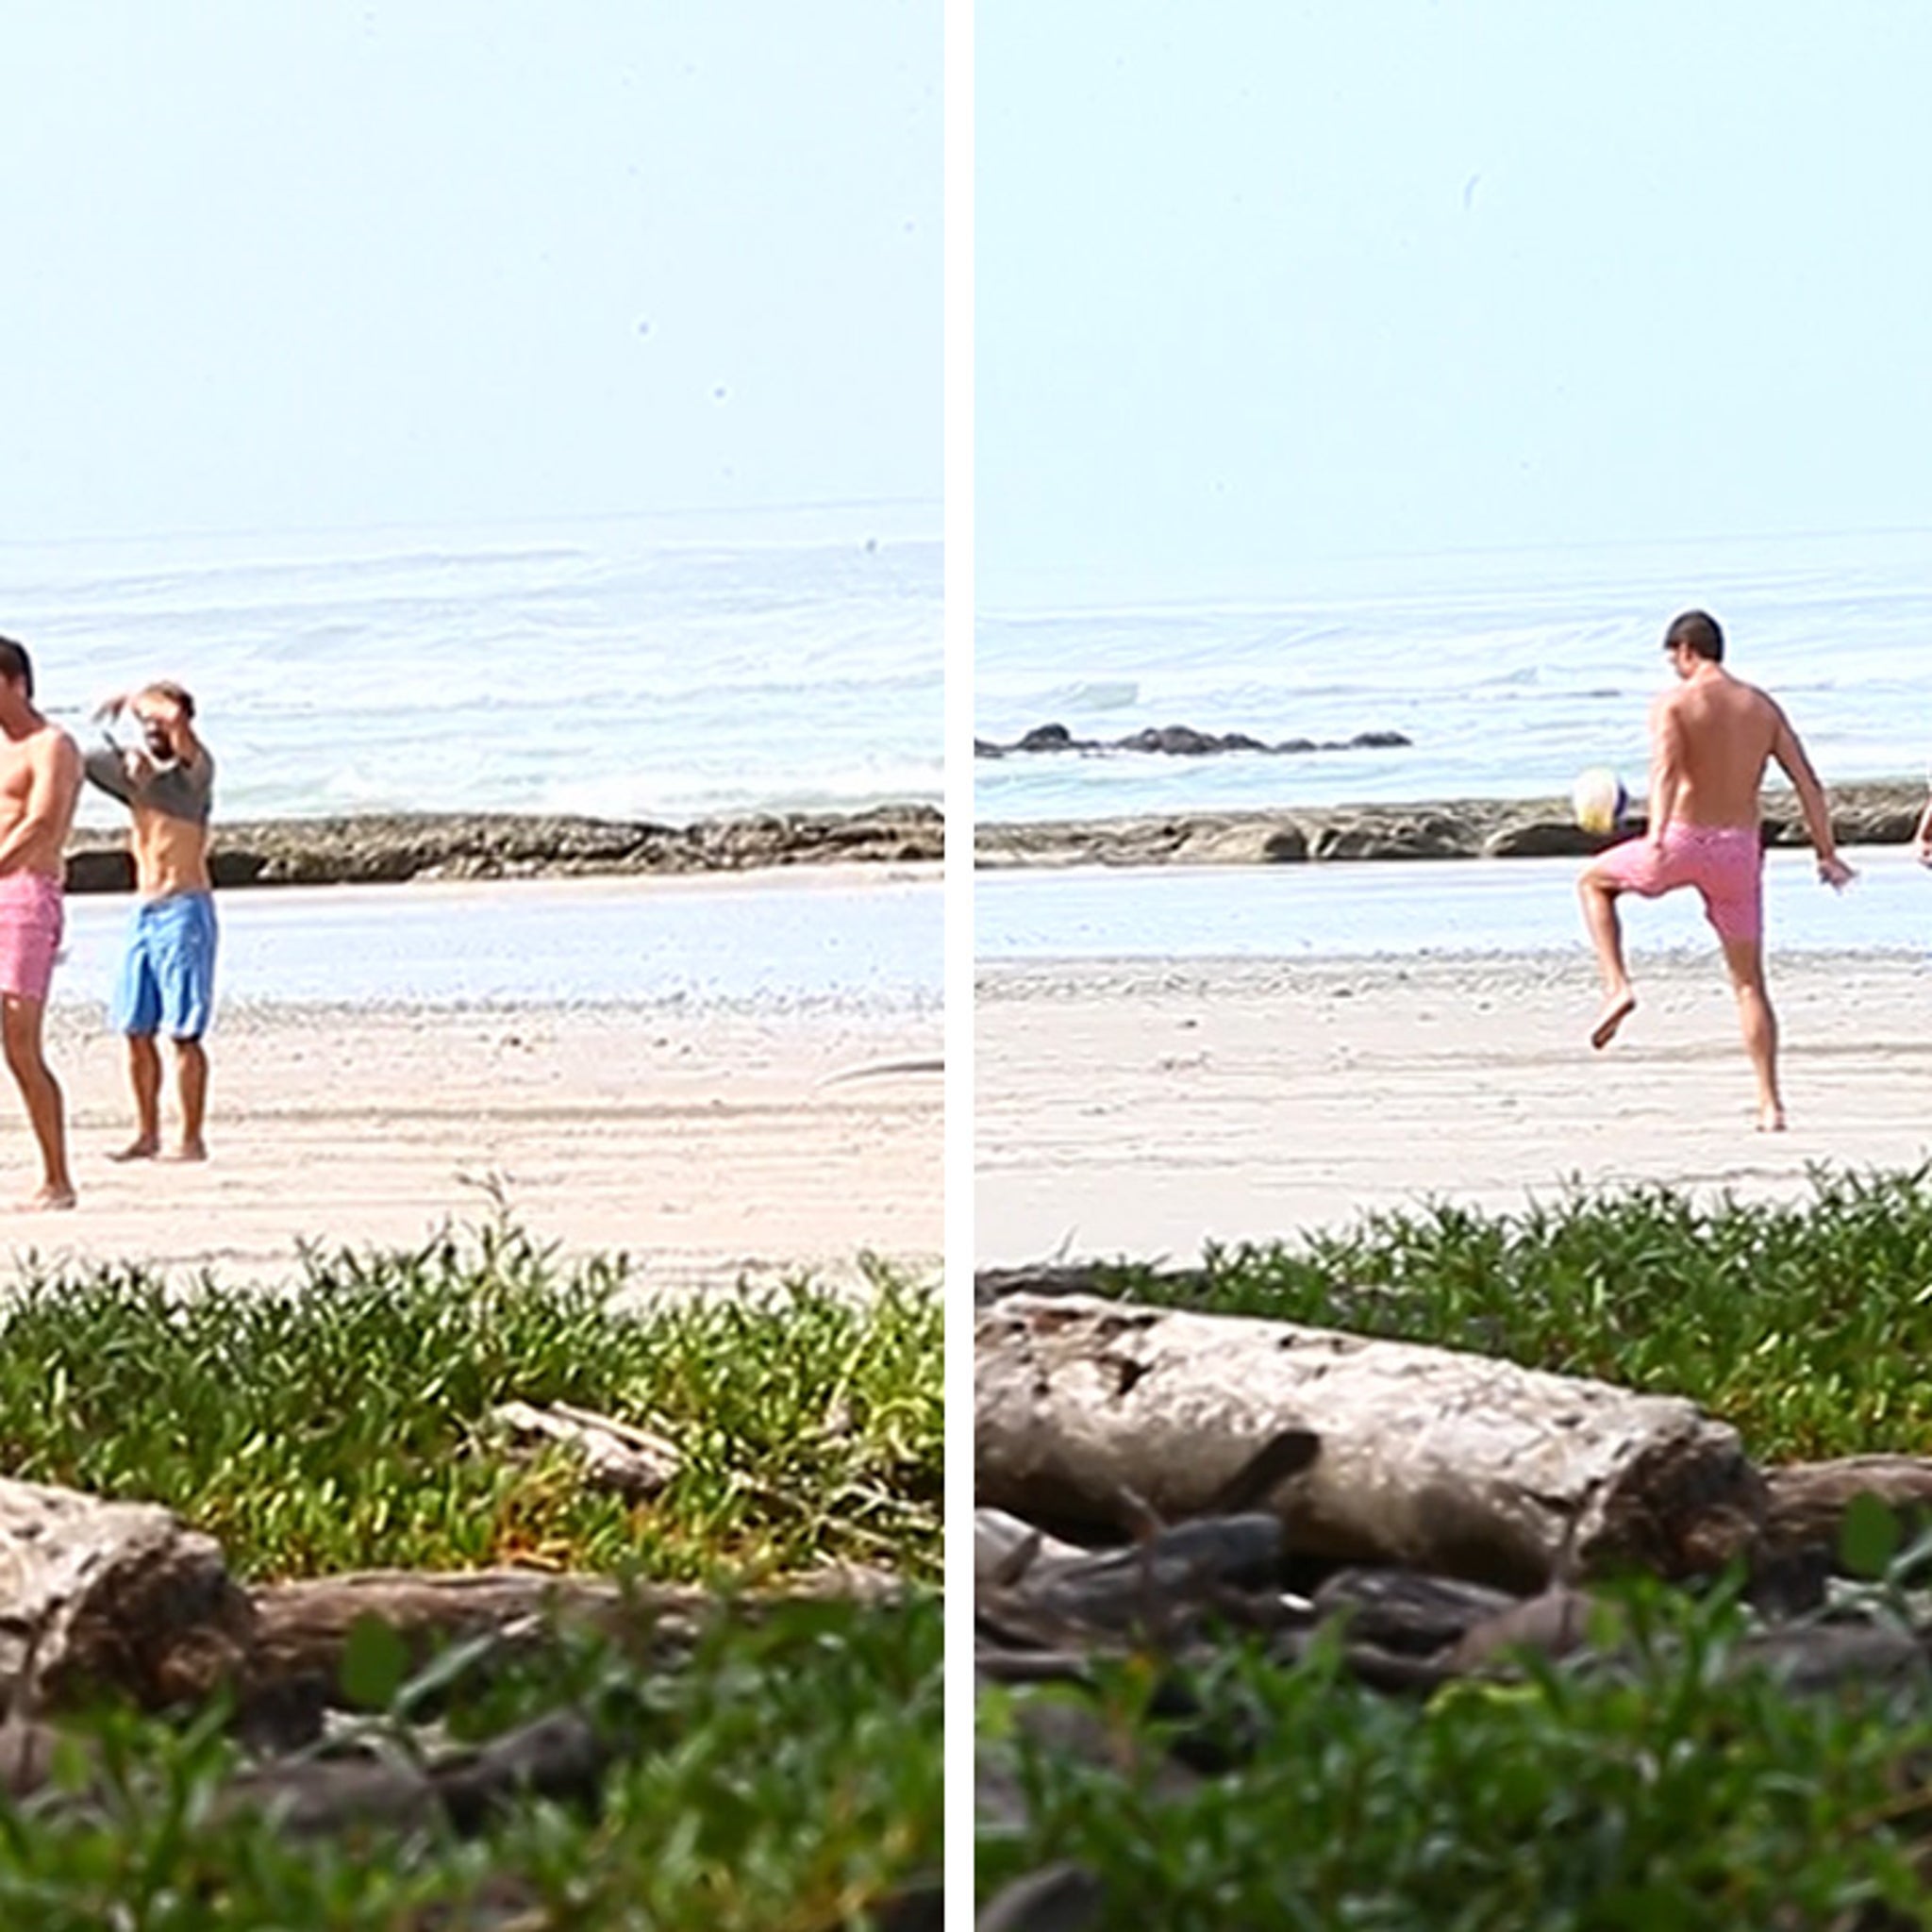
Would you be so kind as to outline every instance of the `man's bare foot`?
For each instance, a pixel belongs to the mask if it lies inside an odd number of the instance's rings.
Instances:
[[[1634,1009],[1637,1003],[1634,992],[1627,989],[1609,999],[1591,1032],[1591,1041],[1592,1047],[1600,1050],[1610,1043],[1624,1020]]]
[[[1757,1124],[1758,1132],[1782,1132],[1787,1130],[1787,1122],[1784,1109],[1781,1105],[1773,1105],[1760,1108]]]
[[[44,1185],[33,1194],[15,1205],[22,1211],[57,1211],[72,1209],[76,1207],[76,1196],[72,1187],[57,1187]]]
[[[158,1152],[158,1144],[156,1140],[146,1137],[138,1137],[125,1147],[109,1154],[108,1158],[112,1161],[121,1163],[155,1158]]]
[[[205,1162],[208,1158],[205,1142],[198,1140],[185,1141],[161,1158],[168,1162],[178,1163]]]

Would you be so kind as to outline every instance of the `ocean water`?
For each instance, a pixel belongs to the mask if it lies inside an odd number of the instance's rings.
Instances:
[[[668,821],[771,809],[848,809],[889,801],[940,801],[942,790],[941,552],[936,506],[891,506],[703,518],[618,518],[489,528],[0,546],[0,630],[30,648],[43,708],[86,739],[88,712],[104,694],[159,676],[189,686],[220,766],[219,818],[403,810],[565,812]],[[113,803],[90,795],[82,823],[116,824]]]
[[[1932,532],[1415,559],[1335,568],[1275,599],[1116,608],[977,612],[974,725],[979,738],[1007,742],[1050,720],[1085,738],[1118,739],[1145,726],[1182,723],[1204,730],[1324,741],[1391,728],[1414,741],[1409,749],[1276,756],[1041,755],[974,761],[975,816],[996,822],[1168,811],[1565,793],[1581,769],[1608,764],[1637,791],[1644,784],[1646,705],[1667,679],[1660,641],[1670,618],[1688,607],[1710,608],[1726,629],[1728,666],[1779,696],[1826,780],[1923,776],[1932,757]]]

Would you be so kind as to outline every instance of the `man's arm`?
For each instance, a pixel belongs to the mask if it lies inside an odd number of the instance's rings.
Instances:
[[[85,754],[81,768],[85,779],[124,804],[131,804],[140,774],[138,754],[108,744],[97,747]]]
[[[72,739],[59,732],[30,762],[27,795],[22,816],[0,841],[0,876],[20,869],[24,857],[45,841],[51,829],[65,826],[81,781],[79,753]]]
[[[1790,779],[1796,791],[1807,828],[1818,856],[1819,876],[1836,890],[1841,890],[1857,874],[1838,855],[1825,794],[1803,745],[1780,708],[1774,705],[1777,727],[1773,744],[1773,756]]]
[[[1651,843],[1660,843],[1673,818],[1682,791],[1684,764],[1681,722],[1668,693],[1654,701],[1650,721],[1652,743],[1651,773],[1646,835]]]

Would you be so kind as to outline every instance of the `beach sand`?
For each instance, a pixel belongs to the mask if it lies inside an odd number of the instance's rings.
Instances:
[[[1054,1255],[1193,1260],[1205,1242],[1268,1239],[1437,1195],[1496,1210],[1557,1193],[1573,1177],[1590,1186],[1651,1180],[1754,1197],[1803,1192],[1809,1164],[1913,1166],[1932,1153],[1932,970],[1909,955],[1798,955],[1771,961],[1791,1131],[1778,1136],[1753,1131],[1754,1091],[1728,988],[1715,956],[1632,956],[1641,1005],[1608,1051],[1593,1053],[1586,1039],[1601,1001],[1591,964],[1577,954],[1364,960],[1056,962],[980,968],[975,1003],[976,1260],[1014,1265]]]
[[[626,1250],[642,1290],[724,1285],[809,1267],[828,1280],[857,1280],[861,1250],[934,1273],[941,1242],[941,1080],[924,1073],[822,1083],[843,1069],[939,1052],[939,1019],[805,1010],[774,1015],[656,1008],[528,1006],[470,1009],[229,1003],[211,1040],[210,1160],[206,1166],[115,1165],[107,1157],[130,1137],[120,1041],[104,1034],[99,1008],[58,1007],[49,1012],[49,1058],[66,1088],[79,1208],[72,1213],[0,1215],[0,1239],[15,1263],[34,1256],[50,1264],[140,1258],[237,1279],[284,1277],[299,1243],[417,1244],[446,1224],[477,1224],[494,1216],[493,1188],[530,1233],[574,1252]],[[31,1187],[30,1144],[16,1096],[0,1086],[0,1185],[14,1201]]]

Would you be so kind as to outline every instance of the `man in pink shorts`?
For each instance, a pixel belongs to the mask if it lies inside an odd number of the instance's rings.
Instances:
[[[1781,1131],[1786,1123],[1776,1073],[1777,1027],[1765,982],[1762,954],[1762,853],[1759,795],[1765,769],[1774,758],[1794,785],[1824,882],[1840,891],[1855,874],[1838,856],[1825,796],[1807,754],[1778,705],[1769,695],[1723,670],[1723,632],[1708,614],[1690,610],[1671,623],[1664,647],[1680,682],[1657,699],[1651,710],[1652,765],[1647,832],[1601,855],[1586,868],[1578,883],[1585,922],[1598,958],[1607,1000],[1591,1036],[1593,1047],[1607,1047],[1637,1003],[1624,960],[1616,899],[1628,890],[1647,898],[1694,885],[1719,939],[1739,1005],[1746,1049],[1757,1080],[1759,1127]]]
[[[63,854],[81,783],[80,753],[71,737],[49,723],[33,706],[33,671],[25,650],[11,640],[0,638],[0,1036],[8,1066],[22,1094],[42,1162],[42,1185],[23,1206],[42,1208],[72,1208],[75,1198],[67,1162],[61,1090],[46,1064],[42,1047],[44,1008],[62,930]]]

